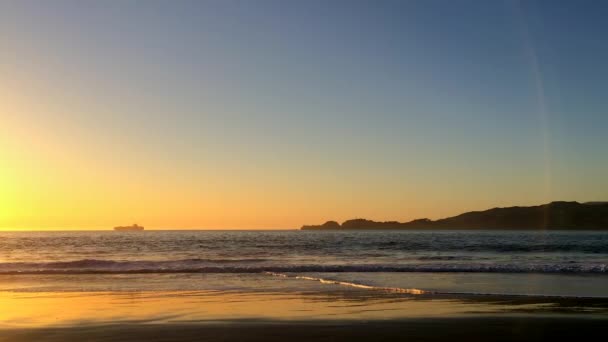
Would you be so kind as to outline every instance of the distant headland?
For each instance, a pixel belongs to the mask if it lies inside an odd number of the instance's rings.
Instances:
[[[588,202],[584,203],[559,201],[536,206],[495,208],[483,211],[474,211],[434,221],[426,218],[405,222],[390,221],[380,222],[364,219],[351,219],[340,224],[335,221],[328,221],[321,225],[305,225],[300,228],[304,230],[353,230],[396,229],[510,229],[519,230],[542,229],[569,230],[608,230],[608,202]]]

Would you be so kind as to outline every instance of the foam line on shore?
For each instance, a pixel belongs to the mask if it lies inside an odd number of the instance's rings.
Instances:
[[[363,289],[383,291],[396,293],[415,294],[413,295],[429,294],[433,292],[420,289],[410,288],[386,287],[373,286],[351,282],[341,281],[328,279],[317,277],[294,275],[294,276],[282,273],[270,272],[263,272],[266,274],[273,276],[287,278],[306,280],[311,281],[316,281],[325,284],[345,286]]]

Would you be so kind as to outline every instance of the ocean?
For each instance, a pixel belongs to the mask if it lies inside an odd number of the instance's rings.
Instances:
[[[608,313],[608,232],[436,231],[285,231],[154,231],[132,232],[98,231],[0,232],[0,341],[128,341],[135,340],[180,341],[215,340],[219,335],[234,341],[333,340],[394,340],[408,335],[443,341],[446,330],[468,340],[500,333],[507,340],[528,340],[528,335],[543,340],[549,332],[558,337],[578,330],[603,331]]]
[[[159,231],[125,232],[104,231],[0,232],[0,277],[19,276],[20,281],[0,282],[4,290],[19,291],[78,291],[193,290],[249,290],[296,291],[329,285],[344,287],[389,289],[432,294],[496,294],[589,297],[608,297],[608,232],[519,231],[284,231]]]

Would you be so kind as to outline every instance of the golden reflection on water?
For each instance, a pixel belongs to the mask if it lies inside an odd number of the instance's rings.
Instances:
[[[447,316],[463,314],[469,311],[482,312],[491,312],[497,308],[490,305],[471,305],[452,300],[422,300],[399,296],[359,296],[351,294],[254,293],[212,291],[144,292],[0,292],[0,325],[21,327],[107,323],[114,322],[164,323],[171,322],[233,320],[245,319],[292,320],[390,319],[410,317]]]

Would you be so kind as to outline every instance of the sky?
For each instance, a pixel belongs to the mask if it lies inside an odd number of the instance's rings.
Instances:
[[[377,220],[433,219],[500,206],[541,204],[555,200],[595,201],[608,199],[608,122],[606,89],[608,50],[608,3],[601,1],[338,1],[245,1],[58,1],[1,0],[0,11],[0,229],[104,229],[135,222],[153,229],[199,229],[296,228],[302,225],[361,217]]]

